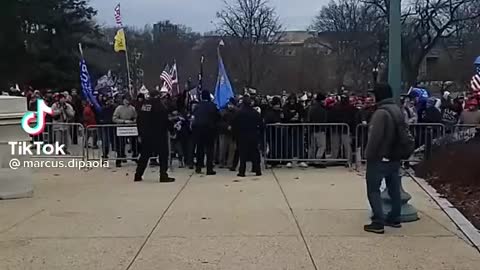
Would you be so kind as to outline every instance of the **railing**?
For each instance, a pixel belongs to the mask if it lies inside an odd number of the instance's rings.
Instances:
[[[341,123],[324,124],[304,123],[296,124],[268,124],[265,131],[264,142],[264,162],[274,164],[293,162],[302,162],[316,164],[344,163],[350,164],[354,155],[358,165],[366,161],[365,152],[368,140],[368,127],[365,123],[357,126],[353,135],[348,125]],[[137,159],[141,149],[141,145],[136,125],[123,125],[113,124],[89,126],[85,128],[79,123],[48,123],[43,133],[32,137],[32,141],[39,141],[50,144],[57,142],[65,145],[65,154],[51,155],[44,154],[34,157],[49,158],[75,158],[89,160],[107,160],[122,161]],[[415,162],[430,158],[434,153],[435,146],[451,142],[464,141],[480,136],[480,125],[457,125],[447,128],[442,124],[411,124],[409,128],[415,140],[415,152],[408,161]],[[171,154],[169,163],[172,168]],[[169,149],[171,149],[169,140]]]
[[[40,155],[35,155],[32,157],[41,158],[76,158],[83,159],[85,152],[84,137],[85,131],[83,125],[76,123],[52,123],[47,123],[43,132],[37,135],[31,136],[33,142],[42,142],[46,144],[54,144],[57,142],[61,145],[66,145],[62,148],[65,153],[44,153]]]
[[[423,159],[427,159],[431,157],[433,150],[433,145],[438,144],[445,137],[446,131],[444,124],[426,123],[420,123],[418,124],[410,124],[409,128],[412,135],[415,140],[415,153],[406,161],[418,162]],[[358,164],[366,161],[366,154],[365,152],[368,140],[368,126],[364,124],[361,124],[356,127],[356,140],[355,144],[357,165]]]
[[[350,163],[352,150],[351,145],[352,140],[349,125],[340,123],[324,124],[298,123],[300,124],[270,124],[266,126],[265,135],[265,162],[270,163],[289,162],[294,161],[312,163],[341,162]]]
[[[138,132],[136,124],[127,125],[111,124],[107,124],[105,125],[96,125],[88,126],[86,130],[85,145],[85,158],[88,160],[113,160],[117,161],[136,160],[139,154],[140,146],[138,138]]]
[[[478,125],[473,125],[459,124],[454,127],[453,138],[456,141],[467,141],[474,138],[479,137],[480,137],[480,124]]]

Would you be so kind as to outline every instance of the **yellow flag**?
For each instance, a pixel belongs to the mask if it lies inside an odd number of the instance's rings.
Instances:
[[[126,51],[126,41],[125,34],[123,29],[119,29],[117,32],[116,36],[115,34],[114,48],[115,52]]]

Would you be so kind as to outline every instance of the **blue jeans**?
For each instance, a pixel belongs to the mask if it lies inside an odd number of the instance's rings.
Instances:
[[[368,199],[373,213],[372,222],[384,225],[385,220],[380,190],[380,187],[383,179],[385,179],[388,191],[391,201],[392,209],[386,218],[390,221],[400,221],[401,207],[401,203],[400,184],[401,178],[399,174],[400,168],[400,161],[390,161],[386,162],[382,161],[367,161],[366,178]]]

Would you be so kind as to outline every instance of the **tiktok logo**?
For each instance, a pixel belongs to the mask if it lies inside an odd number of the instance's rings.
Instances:
[[[37,99],[37,112],[26,112],[23,117],[21,121],[21,125],[25,132],[33,136],[41,134],[44,130],[46,125],[46,114],[52,115],[53,113],[52,109],[48,106],[46,104],[43,99]],[[31,128],[30,123],[36,119],[36,124]]]

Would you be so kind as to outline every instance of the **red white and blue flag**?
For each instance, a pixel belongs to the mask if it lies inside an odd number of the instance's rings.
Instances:
[[[174,63],[171,67],[167,64],[165,68],[159,77],[164,81],[162,89],[166,89],[170,93],[174,95],[178,95],[179,94],[178,75],[177,66],[175,61]]]
[[[479,92],[480,90],[480,65],[478,65],[475,70],[476,74],[472,77],[471,84],[472,91],[477,92]]]
[[[121,11],[120,7],[120,3],[115,7],[114,14],[114,15],[117,26],[121,27],[123,26],[122,23]]]

